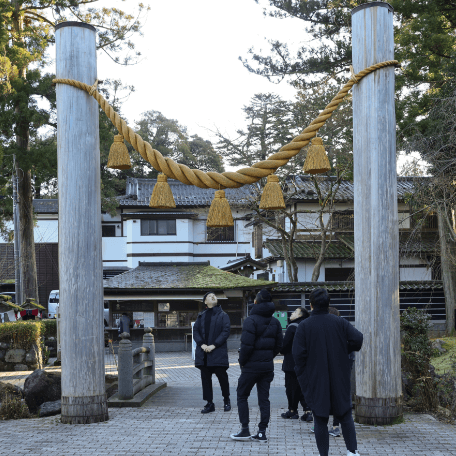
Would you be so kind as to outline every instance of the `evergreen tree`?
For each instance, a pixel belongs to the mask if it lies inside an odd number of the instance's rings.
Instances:
[[[43,73],[48,60],[47,52],[50,45],[54,43],[54,27],[57,23],[69,20],[83,21],[99,27],[98,46],[118,62],[122,53],[124,63],[130,63],[134,57],[130,53],[135,50],[131,37],[141,32],[141,13],[147,9],[140,3],[139,8],[139,15],[135,17],[117,8],[95,8],[91,6],[97,0],[0,0],[0,20],[1,24],[0,41],[0,95],[0,129],[6,160],[3,161],[3,171],[12,174],[12,157],[15,156],[15,172],[18,177],[18,191],[20,216],[21,252],[21,274],[24,286],[23,297],[38,299],[33,226],[33,215],[32,200],[35,193],[41,193],[41,184],[49,181],[56,167],[55,145],[51,134],[49,138],[41,138],[40,133],[41,127],[55,129],[55,91],[51,83],[53,75]]]
[[[160,112],[151,110],[143,113],[140,120],[136,122],[137,133],[155,149],[159,151],[163,156],[171,158],[178,163],[186,165],[191,168],[196,168],[206,171],[211,171],[224,172],[223,162],[214,149],[210,141],[205,140],[197,135],[189,136],[186,127],[182,125],[176,120],[167,118]],[[155,177],[158,173],[150,167],[150,170],[145,177]]]
[[[438,96],[441,87],[450,76],[445,70],[448,63],[453,59],[456,42],[456,0],[391,0],[389,3],[394,7],[395,29],[395,57],[401,64],[402,70],[397,73],[396,84],[397,91],[396,118],[401,129],[418,122],[425,128],[426,122],[424,118],[432,105],[432,99]],[[250,71],[264,76],[271,80],[279,80],[289,77],[292,84],[312,86],[325,75],[346,75],[352,60],[351,37],[351,10],[367,0],[268,0],[270,8],[266,8],[266,14],[279,18],[296,18],[302,20],[303,30],[314,38],[298,49],[295,56],[286,44],[275,40],[270,40],[271,50],[269,55],[258,54],[251,50],[251,60],[244,59],[243,63]]]

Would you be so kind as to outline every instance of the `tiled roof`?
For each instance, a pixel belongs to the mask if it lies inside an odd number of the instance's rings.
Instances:
[[[215,189],[203,189],[193,186],[186,185],[176,180],[168,179],[174,198],[177,207],[209,206],[214,198]],[[156,179],[127,178],[126,196],[119,198],[120,206],[148,206],[152,192],[156,182]],[[253,195],[257,194],[257,187],[253,185],[247,185],[237,189],[225,189],[225,193],[230,205],[235,206],[245,205],[248,201],[253,199]]]
[[[440,255],[440,246],[439,246],[437,234],[427,233],[422,233],[417,237],[410,238],[410,233],[401,233],[399,237],[399,249],[401,255],[412,255],[427,254]],[[348,247],[354,251],[354,235],[349,234],[338,235],[338,239]]]
[[[355,282],[308,282],[304,283],[280,283],[271,290],[277,292],[303,292],[308,293],[317,288],[325,288],[329,291],[355,291]],[[401,281],[399,287],[400,291],[434,290],[439,289],[443,290],[443,281]]]
[[[306,176],[294,176],[290,178],[289,188],[291,192],[294,185],[298,191],[293,199],[315,200],[317,197],[315,190],[314,184],[310,177]],[[403,200],[406,195],[414,192],[414,183],[419,181],[421,185],[427,178],[407,177],[401,177],[400,175],[397,179],[397,186],[398,200]],[[354,197],[354,183],[349,181],[343,181],[340,186],[336,196],[336,201],[353,201]],[[325,178],[320,184],[323,196],[325,195],[329,188],[331,180],[334,181],[334,177]]]
[[[316,258],[320,252],[321,242],[312,242],[295,240],[293,243],[293,250],[295,258]],[[348,259],[353,257],[353,250],[341,242],[333,241],[327,246],[326,255],[329,258]],[[264,247],[270,251],[271,255],[276,258],[284,258],[282,242],[281,240],[268,240],[264,242]]]
[[[227,265],[221,268],[220,269],[228,271],[236,270],[244,266],[250,266],[248,265],[255,267],[259,269],[267,269],[267,264],[263,262],[256,260],[253,259],[249,256],[245,257],[241,257],[234,260],[230,260]]]
[[[58,212],[58,199],[34,199],[33,202],[33,208],[35,213],[53,213],[57,214]]]
[[[110,279],[104,280],[104,289],[111,289],[198,289],[202,290],[221,289],[252,288],[257,288],[268,287],[276,283],[275,282],[251,279],[246,277],[228,272],[222,271],[216,267],[210,266],[208,262],[182,263],[156,263],[140,262],[139,266],[131,270]]]

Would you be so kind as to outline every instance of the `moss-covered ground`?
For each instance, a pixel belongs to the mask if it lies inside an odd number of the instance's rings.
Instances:
[[[443,341],[442,348],[448,351],[441,355],[431,358],[431,363],[435,368],[436,373],[440,375],[450,372],[453,370],[455,370],[452,365],[456,363],[456,337],[440,337],[439,339]]]

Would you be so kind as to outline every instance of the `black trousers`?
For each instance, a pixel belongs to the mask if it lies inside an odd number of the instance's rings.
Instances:
[[[316,442],[320,455],[321,456],[328,456],[329,452],[329,434],[327,428],[329,417],[321,417],[314,415],[314,427]],[[343,437],[346,445],[347,450],[353,453],[357,450],[357,442],[355,428],[351,408],[344,416],[337,417],[341,424]]]
[[[301,404],[304,411],[308,410],[306,402],[301,390],[297,376],[295,372],[285,372],[285,385],[286,393],[288,401],[288,409],[290,410],[297,411],[299,402]]]
[[[249,427],[249,412],[248,399],[253,388],[256,384],[257,388],[258,402],[260,410],[260,416],[259,431],[265,431],[268,426],[270,418],[270,406],[269,395],[270,385],[274,377],[274,371],[268,372],[252,373],[242,372],[240,378],[239,376],[237,391],[237,403],[240,422],[243,428]]]
[[[213,402],[213,397],[212,376],[214,373],[217,377],[221,388],[223,398],[226,402],[230,397],[229,383],[227,371],[228,367],[214,366],[198,366],[199,370],[200,368],[203,393],[203,399],[209,402]]]

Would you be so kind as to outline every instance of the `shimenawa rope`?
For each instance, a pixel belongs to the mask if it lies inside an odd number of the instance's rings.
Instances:
[[[273,173],[281,166],[286,165],[291,158],[298,154],[300,150],[308,144],[342,101],[353,86],[360,81],[363,77],[380,68],[399,65],[398,61],[392,60],[374,64],[354,75],[349,80],[314,121],[289,143],[263,161],[256,163],[251,167],[239,169],[235,172],[206,172],[196,169],[191,169],[185,165],[176,163],[170,158],[165,157],[137,134],[126,123],[113,109],[100,93],[95,90],[96,82],[93,86],[71,79],[54,79],[53,82],[57,84],[66,84],[83,90],[94,97],[119,132],[141,155],[147,161],[157,170],[170,178],[178,180],[187,185],[194,185],[201,188],[212,188],[218,190],[225,188],[238,188],[244,185],[253,183]]]

